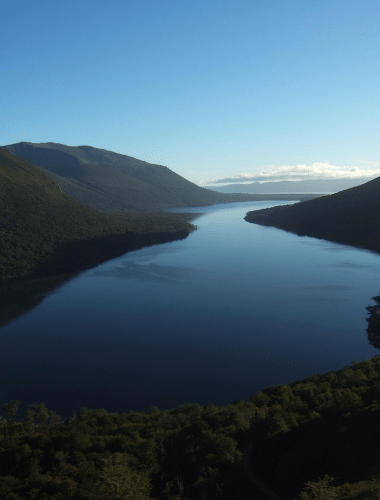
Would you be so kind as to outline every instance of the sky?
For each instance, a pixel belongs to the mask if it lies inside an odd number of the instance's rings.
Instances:
[[[89,145],[163,165],[200,186],[226,183],[323,178],[366,177],[370,179],[380,176],[380,5],[378,0],[325,1],[321,0],[159,0],[65,0],[0,0],[0,146],[22,142],[56,142],[72,146]]]

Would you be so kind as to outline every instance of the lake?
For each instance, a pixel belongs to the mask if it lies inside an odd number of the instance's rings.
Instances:
[[[277,229],[248,223],[243,218],[248,211],[290,203],[269,201],[236,203],[181,209],[175,211],[204,213],[192,222],[199,227],[184,240],[149,247],[131,252],[79,274],[38,299],[36,305],[1,327],[0,378],[0,400],[20,399],[23,411],[28,403],[43,402],[64,417],[83,407],[104,408],[110,412],[147,411],[154,405],[163,410],[187,403],[224,405],[240,399],[248,400],[250,395],[270,385],[284,384],[317,373],[324,373],[373,356],[379,352],[368,341],[366,333],[366,307],[380,290],[380,255],[364,250],[307,237],[302,237]]]

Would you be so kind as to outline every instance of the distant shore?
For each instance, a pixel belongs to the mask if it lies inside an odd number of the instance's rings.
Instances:
[[[330,241],[336,243],[371,251],[380,254],[380,237],[375,222],[372,228],[369,223],[365,228],[364,223],[355,227],[349,224],[344,224],[339,219],[335,220],[335,215],[333,212],[329,218],[319,217],[301,212],[300,206],[288,205],[248,212],[244,218],[247,222],[275,228],[290,232],[299,236],[306,236]]]
[[[324,196],[324,194],[297,193],[293,193],[269,194],[263,194],[229,193],[223,193],[227,196],[231,196],[231,202],[248,201],[256,201],[293,200],[305,201],[314,199],[318,197]]]
[[[31,274],[21,277],[0,281],[0,286],[14,282],[23,282],[40,278],[61,276],[68,275],[89,269],[109,260],[116,258],[130,251],[136,250],[153,245],[185,239],[190,233],[186,231],[178,231],[176,232],[155,232],[143,234],[133,233],[118,234],[83,240],[75,241],[63,247],[60,253],[51,260],[41,265]]]

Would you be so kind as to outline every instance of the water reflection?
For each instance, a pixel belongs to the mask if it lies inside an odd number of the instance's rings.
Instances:
[[[243,216],[251,206],[219,210],[209,207],[206,215],[199,218],[199,229],[185,239],[134,250],[86,271],[68,282],[48,280],[26,284],[28,290],[5,291],[3,296],[20,317],[1,328],[2,348],[0,355],[0,400],[18,399],[24,404],[42,401],[50,408],[65,416],[85,406],[89,408],[105,408],[109,411],[148,411],[152,405],[166,410],[189,402],[225,404],[236,399],[247,399],[249,395],[270,385],[284,384],[317,372],[321,373],[340,368],[355,359],[359,361],[377,353],[367,340],[365,310],[369,298],[378,288],[379,256],[346,246],[343,253],[323,252],[323,242],[246,222]],[[35,310],[21,314],[36,305]],[[203,208],[195,207],[193,211],[200,212]]]
[[[101,269],[93,271],[92,276],[95,277],[109,277],[128,280],[135,279],[144,282],[148,282],[171,283],[176,284],[194,278],[194,273],[198,272],[196,269],[152,263],[144,264],[134,261],[123,261],[118,266],[107,269]]]
[[[362,264],[351,262],[335,262],[337,263],[326,264],[322,267],[332,267],[337,268],[339,267],[349,269],[362,269],[366,268],[374,270],[376,272],[380,272],[379,266],[375,266],[367,264]]]
[[[55,291],[59,287],[79,274],[79,273],[74,274],[58,276],[27,281],[18,281],[2,285],[0,288],[0,327],[37,306],[49,295]]]

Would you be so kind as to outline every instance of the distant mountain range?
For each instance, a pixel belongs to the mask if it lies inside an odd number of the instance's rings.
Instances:
[[[325,179],[311,180],[291,181],[255,182],[248,184],[235,183],[226,185],[222,187],[212,186],[203,186],[208,189],[223,193],[259,193],[263,194],[294,193],[303,193],[330,194],[361,185],[368,182],[369,178],[362,178],[350,179],[346,178],[340,179]]]
[[[56,143],[34,143],[22,142],[16,144],[1,146],[4,150],[42,169],[58,184],[62,191],[75,200],[91,208],[103,211],[116,213],[135,212],[151,212],[174,208],[212,205],[221,203],[262,199],[254,195],[220,193],[200,187],[161,165],[151,164],[132,157],[88,146],[74,147]]]
[[[301,236],[310,236],[364,248],[380,252],[380,177],[360,185],[331,195],[324,196],[292,205],[281,206],[255,211],[248,212],[245,218],[246,221],[267,226],[272,226],[292,232]]]

